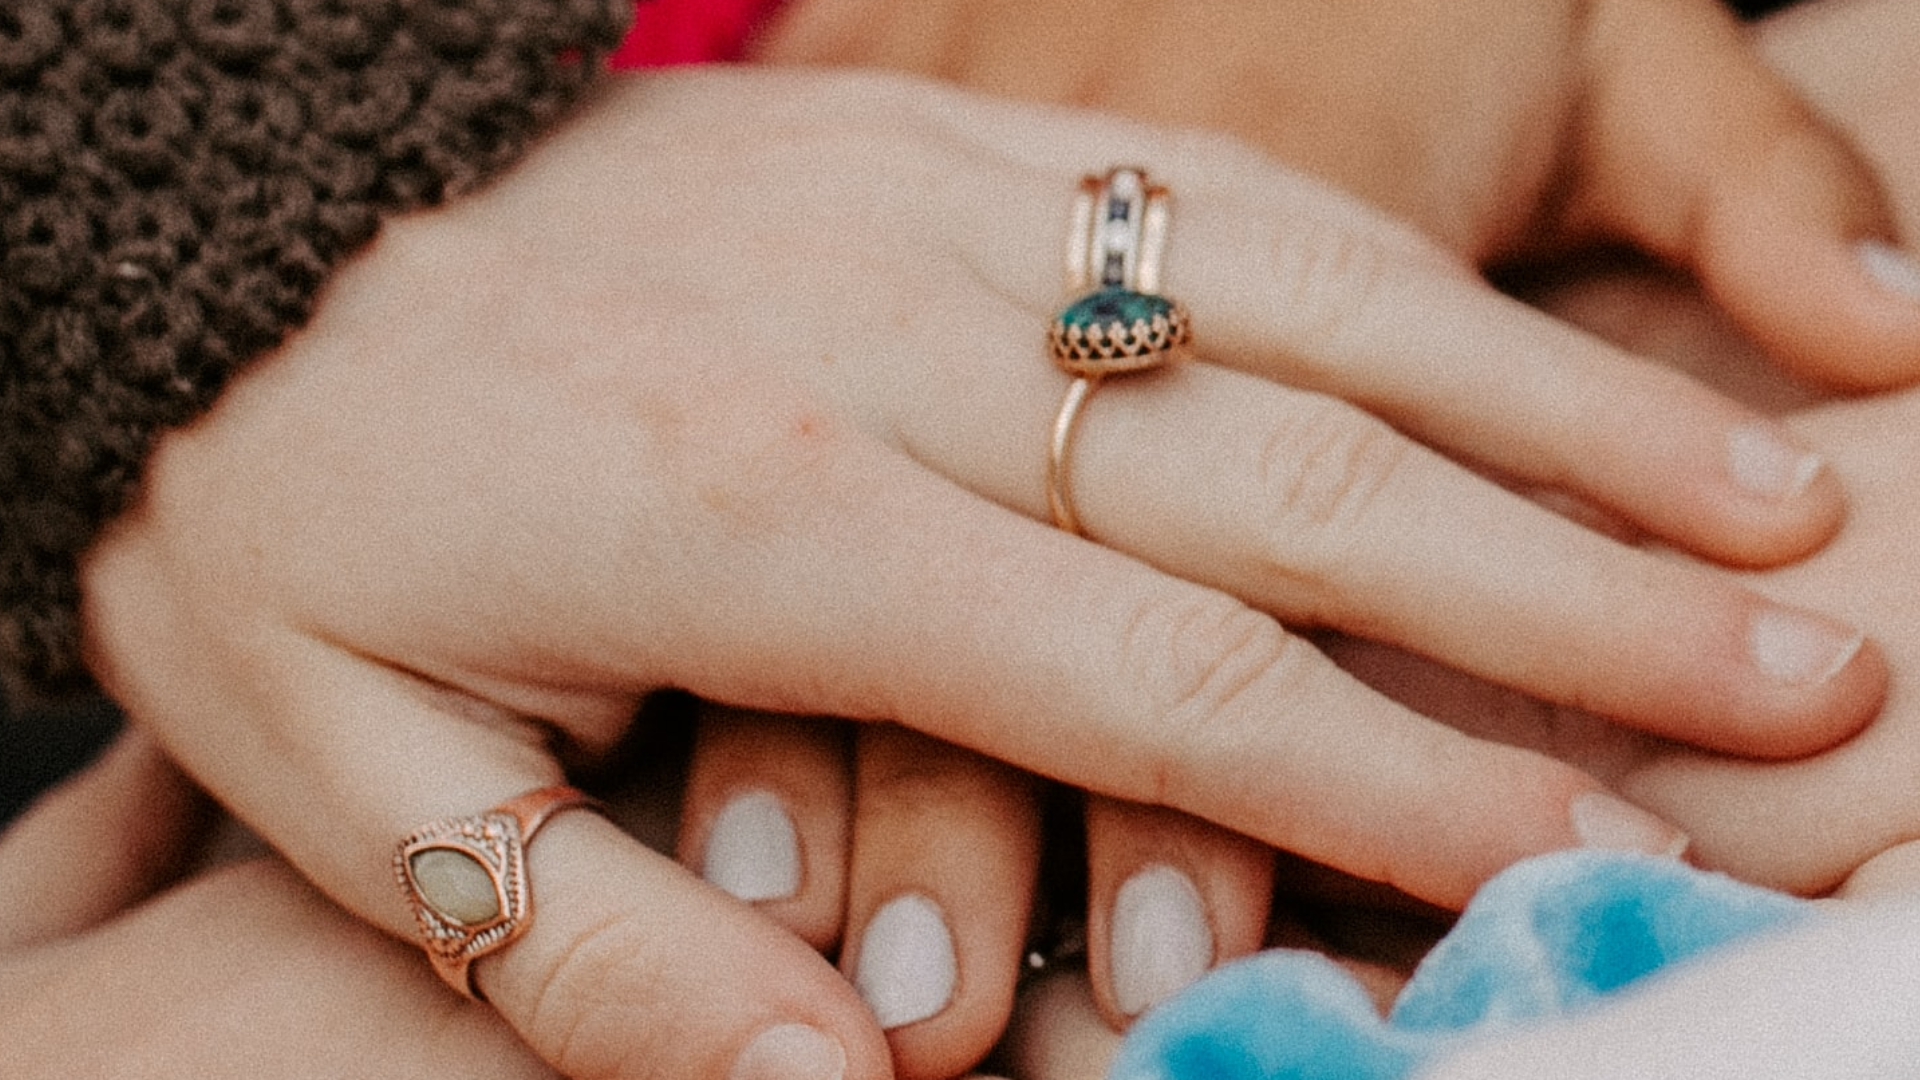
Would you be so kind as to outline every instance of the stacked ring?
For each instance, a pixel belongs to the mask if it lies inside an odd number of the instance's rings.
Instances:
[[[1109,376],[1150,370],[1185,358],[1191,339],[1190,318],[1182,305],[1156,293],[1169,218],[1168,190],[1150,183],[1143,169],[1122,167],[1110,170],[1104,177],[1085,176],[1074,207],[1067,261],[1068,290],[1076,296],[1051,324],[1048,346],[1054,363],[1073,378],[1054,422],[1047,471],[1048,502],[1054,525],[1068,532],[1083,534],[1070,487],[1071,452],[1080,414],[1101,380]]]

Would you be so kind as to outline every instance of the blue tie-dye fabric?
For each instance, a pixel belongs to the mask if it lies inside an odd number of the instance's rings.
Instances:
[[[1367,995],[1344,970],[1315,953],[1277,949],[1222,966],[1192,987],[1148,1013],[1129,1031],[1109,1075],[1110,1080],[1400,1080],[1468,1035],[1564,1014],[1672,964],[1758,932],[1782,928],[1811,915],[1812,904],[1664,859],[1613,852],[1578,851],[1543,856],[1514,866],[1484,886],[1446,938],[1422,962],[1386,1020],[1380,1019]]]

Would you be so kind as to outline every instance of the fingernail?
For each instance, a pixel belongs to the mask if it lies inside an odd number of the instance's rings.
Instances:
[[[1767,608],[1755,615],[1750,625],[1749,646],[1754,663],[1771,678],[1790,686],[1814,686],[1830,680],[1855,657],[1864,644],[1864,635],[1859,631],[1806,613],[1784,608]]]
[[[947,1007],[957,980],[957,964],[952,937],[939,907],[924,895],[908,894],[887,902],[870,920],[862,938],[854,985],[872,1010],[882,1028],[888,1030],[934,1017]]]
[[[1866,239],[1856,244],[1856,253],[1867,273],[1886,289],[1908,300],[1920,301],[1920,262],[1902,249],[1877,239]]]
[[[1596,792],[1588,792],[1575,797],[1569,806],[1572,827],[1584,846],[1598,849],[1632,851],[1677,858],[1690,846],[1690,837],[1670,824],[1648,812],[1613,796]]]
[[[754,1037],[736,1059],[729,1073],[729,1080],[841,1080],[845,1072],[846,1056],[840,1043],[827,1034],[804,1024],[784,1023],[767,1028]]]
[[[1804,492],[1824,467],[1824,460],[1820,455],[1793,444],[1775,424],[1756,422],[1732,430],[1728,438],[1728,464],[1731,476],[1739,486],[1753,494],[1776,499],[1789,499]]]
[[[1112,990],[1116,1007],[1127,1016],[1137,1015],[1197,980],[1213,965],[1214,943],[1200,894],[1186,875],[1169,865],[1156,864],[1136,872],[1117,890],[1112,913],[1110,944]]]
[[[796,829],[781,800],[767,791],[749,791],[731,798],[716,816],[707,841],[701,875],[710,883],[747,902],[780,899],[795,895],[800,887],[801,863]]]

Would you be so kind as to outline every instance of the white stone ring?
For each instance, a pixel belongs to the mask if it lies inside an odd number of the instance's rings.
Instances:
[[[394,860],[396,875],[418,922],[422,944],[436,972],[450,986],[471,999],[485,1000],[472,977],[471,963],[516,941],[532,922],[533,899],[525,868],[525,849],[537,830],[554,815],[574,808],[598,808],[594,799],[573,787],[561,785],[532,790],[480,815],[434,822],[411,833],[399,845]]]

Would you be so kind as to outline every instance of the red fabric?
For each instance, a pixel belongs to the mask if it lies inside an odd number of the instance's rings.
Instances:
[[[781,0],[639,0],[632,30],[610,61],[616,70],[739,60],[752,33],[778,8]]]

